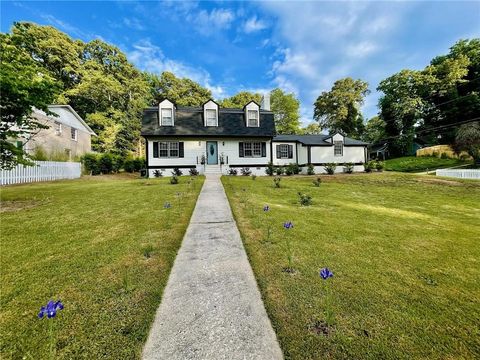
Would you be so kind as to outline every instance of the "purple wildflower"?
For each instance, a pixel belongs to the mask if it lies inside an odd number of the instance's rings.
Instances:
[[[164,208],[167,209],[171,208],[171,206],[170,202],[165,202],[164,204]]]
[[[329,277],[333,277],[333,272],[332,272],[327,268],[322,268],[320,272],[320,277],[324,280],[328,279]]]
[[[294,227],[293,223],[290,221],[286,222],[283,225],[285,229],[290,229]]]
[[[59,299],[56,303],[52,300],[50,300],[47,304],[46,306],[42,306],[39,313],[38,314],[38,318],[43,318],[46,314],[47,318],[52,318],[56,316],[57,310],[63,310],[64,307],[61,301]]]
[[[263,207],[263,211],[265,212],[268,212],[270,209],[268,205],[266,205]]]

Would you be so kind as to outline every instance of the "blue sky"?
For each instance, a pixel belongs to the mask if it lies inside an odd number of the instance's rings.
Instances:
[[[377,113],[376,106],[379,94],[375,90],[380,80],[404,68],[423,69],[434,56],[448,52],[448,48],[461,38],[480,37],[480,2],[443,1],[337,2],[272,1],[258,2],[175,2],[128,2],[124,1],[96,2],[90,1],[67,2],[1,1],[1,32],[7,32],[14,21],[28,21],[52,25],[74,37],[86,41],[99,38],[116,45],[126,53],[128,58],[140,68],[152,72],[173,71],[177,76],[188,77],[211,89],[216,99],[230,96],[241,90],[259,91],[264,92],[276,87],[295,93],[300,99],[302,121],[306,124],[312,121],[313,103],[321,91],[330,89],[336,79],[349,76],[367,81],[372,92],[367,98],[363,107],[364,114],[369,118]]]

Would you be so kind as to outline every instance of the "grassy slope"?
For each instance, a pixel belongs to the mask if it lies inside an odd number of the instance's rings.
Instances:
[[[312,177],[282,178],[282,189],[275,189],[271,178],[222,178],[269,314],[286,357],[294,359],[400,359],[423,358],[436,359],[480,357],[480,282],[480,207],[480,187],[478,183],[441,180],[422,176],[385,173],[324,177],[320,188],[312,187]],[[309,328],[315,321],[323,319],[323,284],[318,274],[319,269],[327,265],[336,275],[328,282],[332,290],[336,324],[335,331],[329,337],[315,334]],[[296,226],[291,230],[295,276],[281,271],[288,264],[282,222],[292,220]],[[314,205],[302,208],[298,205],[298,190],[313,195]],[[270,242],[265,241],[268,216],[274,225],[274,239]],[[262,210],[263,204],[269,204],[272,210],[267,216]]]
[[[194,186],[186,184],[187,178],[181,178],[181,184],[172,187],[166,179],[138,180],[101,177],[95,178],[9,187],[1,190],[2,207],[1,220],[1,287],[0,330],[2,358],[29,358],[38,359],[47,357],[47,319],[39,320],[36,316],[40,307],[50,299],[61,299],[66,306],[54,320],[58,335],[57,348],[58,358],[127,359],[138,357],[157,308],[173,262],[190,217],[203,179],[197,179]],[[173,206],[168,210],[163,209],[164,201],[170,201]],[[153,250],[150,259],[144,253],[150,246]]]
[[[420,172],[424,171],[450,167],[470,163],[456,159],[443,159],[435,157],[424,157],[406,156],[408,157],[403,157],[391,159],[385,161],[385,170],[389,171],[408,172]]]

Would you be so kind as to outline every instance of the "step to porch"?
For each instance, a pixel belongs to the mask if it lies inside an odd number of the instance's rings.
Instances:
[[[222,173],[220,165],[206,165],[205,168],[205,174],[220,174]]]

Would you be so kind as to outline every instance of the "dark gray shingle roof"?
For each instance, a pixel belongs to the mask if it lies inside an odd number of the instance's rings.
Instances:
[[[274,124],[273,113],[269,111],[260,110],[260,127],[247,127],[245,120],[245,112],[241,109],[219,108],[218,127],[208,127],[204,126],[203,111],[203,107],[177,107],[175,113],[174,126],[160,126],[158,119],[158,107],[152,107],[144,110],[141,134],[143,136],[231,136],[254,137],[271,137],[275,135],[275,128]]]
[[[330,142],[326,141],[327,139],[331,138],[331,135],[318,134],[320,135],[278,135],[274,137],[273,141],[296,142],[306,145],[326,146],[330,146],[334,145]],[[354,146],[356,145],[361,146],[365,146],[369,145],[368,143],[358,140],[346,137],[343,138],[345,139],[344,144],[346,146]]]

